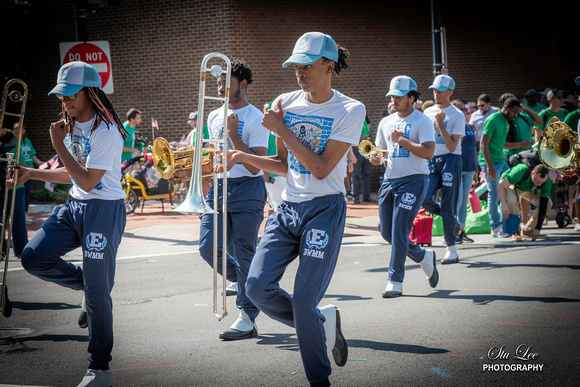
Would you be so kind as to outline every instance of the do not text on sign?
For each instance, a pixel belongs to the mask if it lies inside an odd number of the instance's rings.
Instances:
[[[112,94],[114,90],[113,85],[113,79],[110,55],[109,42],[105,41],[93,41],[91,42],[63,42],[59,44],[60,51],[61,65],[74,61],[82,61],[91,65],[96,69],[101,77],[103,91],[107,94]]]

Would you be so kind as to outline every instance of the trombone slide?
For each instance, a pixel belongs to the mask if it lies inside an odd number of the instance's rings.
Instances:
[[[0,120],[0,128],[2,128],[5,116],[17,117],[19,121],[19,129],[16,138],[16,155],[11,157],[7,154],[7,159],[0,161],[1,162],[6,161],[9,165],[19,165],[23,123],[28,95],[28,86],[21,79],[11,79],[6,84],[4,88],[1,107]],[[0,251],[3,249],[5,240],[7,244],[0,296],[0,314],[5,314],[6,310],[6,305],[9,301],[7,297],[7,276],[10,250],[12,241],[12,230],[14,209],[16,197],[16,189],[8,190],[7,182],[0,182],[0,184],[5,184],[4,198],[0,242]],[[6,106],[8,99],[15,103],[20,103],[20,113],[6,112]],[[14,187],[18,186],[18,180],[19,168],[14,168],[12,177],[14,180]],[[7,213],[8,199],[8,194],[11,194],[10,214]],[[19,85],[22,91],[15,89],[9,90],[14,85]],[[8,234],[6,235],[6,229]]]

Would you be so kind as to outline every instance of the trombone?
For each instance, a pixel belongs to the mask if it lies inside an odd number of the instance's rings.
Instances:
[[[227,316],[226,293],[226,279],[225,272],[227,265],[227,161],[228,140],[227,123],[231,73],[231,63],[228,57],[220,53],[210,53],[203,58],[201,65],[198,104],[198,116],[195,145],[193,153],[191,182],[187,195],[182,204],[177,207],[174,211],[185,213],[204,213],[213,214],[213,270],[213,307],[214,315],[220,320]],[[218,173],[213,173],[213,187],[214,191],[213,210],[206,202],[203,194],[202,181],[203,177],[202,168],[203,148],[202,150],[204,117],[204,103],[206,99],[221,101],[223,105],[223,130],[221,139],[211,137],[210,142],[214,144],[214,149],[222,149],[221,165],[223,163],[222,202],[221,210],[222,222],[222,306],[220,313],[218,309],[218,222]],[[226,77],[225,97],[220,97],[207,96],[205,92],[206,76],[208,72],[216,78],[225,73]],[[227,66],[225,70],[219,65],[214,65],[208,69],[208,62],[215,58],[223,60]],[[213,152],[214,165],[219,163],[217,152]]]
[[[23,123],[27,98],[28,98],[28,87],[25,82],[19,79],[11,79],[6,83],[3,93],[0,117],[0,128],[2,128],[5,116],[17,117],[19,121],[19,129],[17,137],[16,154],[14,159],[14,154],[7,154],[7,158],[0,158],[0,162],[7,162],[7,167],[14,166],[13,171],[14,187],[12,190],[11,197],[10,214],[7,213],[8,199],[8,187],[6,182],[0,182],[5,184],[4,198],[0,242],[0,251],[4,248],[5,236],[7,245],[1,289],[0,306],[0,313],[6,317],[10,317],[12,310],[12,306],[7,294],[7,284],[6,286],[10,250],[12,241],[12,233],[13,217],[15,204],[17,183],[19,170],[16,166],[19,165]],[[15,103],[20,103],[20,112],[16,113],[6,112],[6,104],[8,99]],[[9,91],[13,85],[17,87]],[[6,228],[8,234],[6,237]]]
[[[366,158],[370,158],[373,152],[377,152],[381,154],[381,162],[384,162],[386,159],[386,155],[389,151],[386,149],[374,146],[371,141],[367,140],[362,140],[364,141],[361,141],[358,147],[359,153]]]

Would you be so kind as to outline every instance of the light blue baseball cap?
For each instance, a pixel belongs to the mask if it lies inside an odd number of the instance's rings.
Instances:
[[[301,36],[296,43],[291,56],[283,63],[282,67],[287,67],[292,64],[303,65],[307,65],[312,63],[323,57],[331,60],[337,63],[339,55],[337,45],[331,36],[318,32],[308,32]]]
[[[444,91],[449,89],[454,90],[455,86],[455,82],[450,76],[442,74],[443,75],[438,75],[434,80],[432,85],[428,88],[439,90],[437,91]]]
[[[64,64],[59,70],[57,78],[57,84],[47,95],[54,95],[70,96],[79,92],[84,86],[101,88],[101,77],[94,67],[84,62],[79,61],[75,61]]]
[[[415,81],[411,78],[407,76],[403,75],[404,76],[398,76],[393,78],[390,83],[389,91],[385,96],[393,96],[402,97],[408,94],[412,90],[417,90],[417,85]]]

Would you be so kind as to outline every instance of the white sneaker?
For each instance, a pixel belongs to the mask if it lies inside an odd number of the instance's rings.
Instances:
[[[231,282],[226,288],[226,296],[232,296],[237,295],[238,291],[238,286],[237,282]]]
[[[98,370],[88,369],[86,374],[80,383],[77,387],[112,387],[112,374],[111,370]]]
[[[234,323],[228,330],[219,333],[219,338],[223,340],[239,340],[258,336],[257,327],[256,323],[251,321],[250,317],[246,314],[244,310],[240,309],[240,314],[238,318]]]
[[[455,245],[453,246],[448,246],[446,249],[446,253],[442,261],[441,260],[441,264],[446,264],[457,263],[460,261],[459,260],[456,247]]]
[[[502,230],[502,226],[500,225],[491,230],[491,236],[495,238],[505,238],[511,235],[508,234],[503,232]]]
[[[324,326],[327,346],[327,351],[331,352],[333,359],[337,366],[343,367],[346,363],[348,358],[348,345],[341,330],[341,322],[339,310],[333,305],[328,305],[319,309],[325,318]]]
[[[325,331],[327,352],[331,352],[334,347],[336,342],[336,307],[333,305],[329,305],[319,308],[320,312],[324,315],[325,321],[323,324]]]
[[[230,328],[230,329],[234,329],[240,331],[249,331],[253,329],[257,329],[257,327],[256,323],[251,321],[250,317],[247,314],[243,309],[240,309],[240,314],[238,318],[233,324]]]
[[[431,287],[434,288],[437,286],[439,278],[438,272],[436,266],[436,256],[434,251],[430,249],[425,249],[425,253],[424,258],[420,263],[421,268],[422,268],[428,280]]]
[[[574,231],[580,231],[580,221],[576,222],[576,223],[574,227]]]
[[[401,296],[403,291],[402,282],[398,282],[392,281],[389,280],[386,287],[385,291],[383,291],[382,296],[384,298],[393,298]]]

